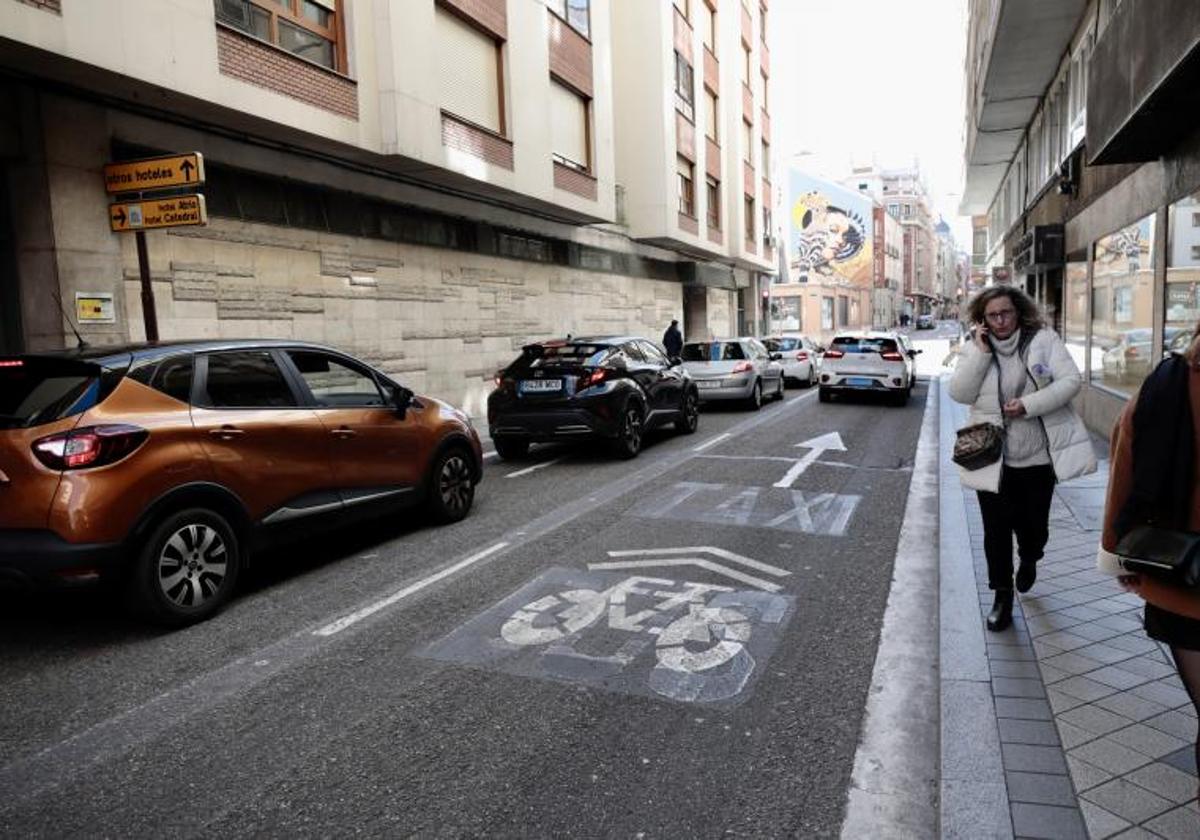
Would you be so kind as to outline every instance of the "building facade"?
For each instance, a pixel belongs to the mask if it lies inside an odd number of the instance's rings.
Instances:
[[[1065,0],[1038,8],[1005,0],[975,0],[971,4],[967,54],[968,96],[963,212],[987,215],[986,257],[980,267],[991,281],[1018,283],[1038,299],[1051,323],[1062,333],[1087,382],[1078,404],[1093,429],[1107,434],[1117,414],[1164,352],[1182,345],[1200,317],[1200,250],[1192,244],[1200,227],[1200,121],[1193,104],[1200,83],[1200,6],[1190,0]]]
[[[143,287],[134,235],[110,231],[104,164],[184,151],[203,154],[208,224],[144,232],[159,337],[289,337],[331,343],[366,358],[412,387],[481,413],[492,373],[531,339],[566,334],[634,332],[657,336],[673,316],[699,331],[734,332],[746,290],[775,264],[756,237],[693,235],[679,226],[676,48],[676,6],[668,0],[641,3],[659,22],[657,89],[621,101],[618,56],[640,49],[612,0],[113,0],[106,3],[0,0],[0,103],[10,117],[0,128],[0,351],[62,347],[74,321],[89,344],[116,343],[144,338]],[[749,35],[756,85],[769,76],[769,56],[758,42],[764,5],[710,0],[731,65],[714,83],[738,120],[746,114],[733,49]],[[720,211],[721,230],[743,230],[742,196],[753,194],[756,218],[762,213],[763,179],[745,180],[736,131],[718,167],[721,180],[737,185]],[[759,167],[766,95],[760,86],[752,104],[751,154]],[[663,118],[642,121],[652,98]],[[656,169],[648,174],[639,156],[652,151]],[[692,53],[702,56],[697,28]],[[697,153],[700,172],[712,165]]]

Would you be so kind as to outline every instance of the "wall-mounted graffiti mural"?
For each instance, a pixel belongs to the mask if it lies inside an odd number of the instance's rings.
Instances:
[[[874,241],[873,230],[873,203],[869,197],[793,170],[790,177],[790,206],[789,267],[793,282],[842,281],[858,287],[870,287],[872,283]]]

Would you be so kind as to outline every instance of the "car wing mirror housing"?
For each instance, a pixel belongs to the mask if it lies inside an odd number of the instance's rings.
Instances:
[[[398,414],[403,417],[408,409],[413,405],[414,399],[414,392],[409,389],[402,386],[396,386],[392,391],[392,402]]]

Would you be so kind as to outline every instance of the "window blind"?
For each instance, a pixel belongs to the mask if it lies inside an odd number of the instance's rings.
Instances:
[[[442,107],[450,113],[498,133],[502,130],[500,110],[500,93],[498,47],[493,39],[438,6],[436,13],[437,46]]]
[[[588,127],[587,104],[580,96],[564,86],[552,80],[550,84],[551,91],[550,106],[553,150],[554,154],[585,169],[589,167],[588,152]]]

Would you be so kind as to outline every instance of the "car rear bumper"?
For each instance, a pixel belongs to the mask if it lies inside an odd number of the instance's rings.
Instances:
[[[601,417],[590,411],[579,409],[557,409],[532,412],[503,412],[494,417],[489,425],[489,434],[494,441],[497,437],[523,439],[535,442],[543,442],[592,437],[616,437],[618,430],[617,419]]]
[[[785,377],[789,379],[803,380],[808,378],[812,369],[811,363],[805,362],[797,362],[793,363],[785,364],[783,369]]]
[[[728,380],[717,380],[720,384],[713,387],[707,387],[704,380],[696,380],[699,398],[701,402],[708,402],[726,400],[741,400],[748,399],[752,394],[755,381],[754,377],[747,377],[744,382],[737,382],[730,384]]]
[[[828,374],[823,374],[820,379],[820,386],[826,390],[841,391],[897,391],[905,389],[907,385],[903,378],[877,374],[862,374],[841,376]],[[896,378],[900,379],[900,385],[895,382]]]
[[[93,543],[69,543],[50,530],[0,530],[0,588],[44,588],[93,584],[116,570],[124,558],[121,544]]]

